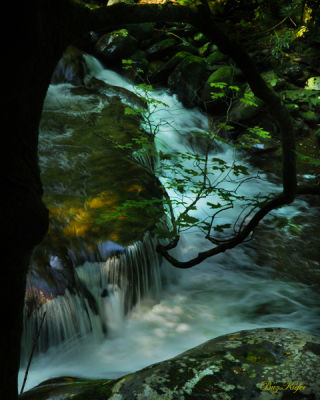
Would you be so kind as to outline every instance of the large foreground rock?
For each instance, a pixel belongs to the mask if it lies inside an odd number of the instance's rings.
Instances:
[[[266,328],[238,332],[216,338],[177,356],[116,380],[101,380],[97,381],[71,378],[63,378],[47,381],[20,397],[25,400],[48,400],[53,399],[66,400],[70,399],[77,400],[83,399],[92,400],[170,400],[211,399],[232,400],[264,400],[281,399],[285,400],[320,399],[320,337],[296,330],[277,328]]]

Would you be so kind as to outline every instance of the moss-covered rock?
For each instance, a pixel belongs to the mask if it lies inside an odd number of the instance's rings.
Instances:
[[[165,63],[161,63],[158,68],[153,71],[152,74],[149,74],[149,78],[151,82],[163,82],[167,83],[168,78],[170,74],[173,70],[184,58],[188,57],[193,56],[193,54],[189,52],[185,51],[180,51],[175,54]]]
[[[51,134],[52,140],[47,137],[48,142],[41,145],[40,157],[42,168],[42,181],[44,185],[44,198],[50,210],[51,220],[48,239],[55,247],[62,239],[68,249],[80,242],[85,242],[88,247],[99,241],[112,240],[122,245],[127,245],[142,238],[144,234],[155,222],[155,216],[146,217],[146,212],[138,209],[122,211],[117,210],[125,200],[142,200],[156,196],[159,192],[152,177],[129,156],[135,148],[133,139],[146,135],[141,129],[138,116],[126,114],[126,107],[118,97],[128,97],[128,91],[121,89],[116,97],[100,97],[92,98],[88,92],[88,101],[96,101],[100,112],[81,111],[81,106],[70,105],[71,110],[58,111],[44,111],[41,126],[43,132],[55,131]],[[111,87],[111,94],[115,91],[116,87]],[[132,93],[132,101],[137,100]],[[131,143],[132,147],[122,147]]]
[[[186,40],[181,41],[183,42],[178,43],[176,47],[177,51],[183,51],[188,52],[194,55],[199,55],[198,48],[188,41]]]
[[[218,63],[225,62],[227,58],[227,56],[220,51],[219,50],[215,50],[215,51],[211,53],[211,54],[207,56],[206,61],[210,66],[212,66]]]
[[[156,57],[164,57],[170,55],[170,53],[175,50],[174,49],[178,41],[174,38],[167,38],[165,39],[155,43],[146,50],[147,54],[151,57],[155,58]]]
[[[116,97],[119,100],[134,107],[142,108],[146,108],[147,106],[146,102],[142,98],[136,94],[125,88],[108,84],[92,76],[86,83],[86,88],[79,89],[78,93],[85,93],[89,94],[88,89],[93,89],[94,93],[100,93],[104,95]]]
[[[120,61],[124,58],[129,58],[132,53],[136,50],[138,45],[138,41],[131,35],[129,33],[127,29],[122,29],[114,31],[104,34],[102,37],[101,36],[96,44],[96,55],[101,59],[106,62]]]
[[[185,106],[190,107],[194,106],[199,102],[199,98],[198,93],[202,86],[205,79],[206,73],[206,65],[205,61],[201,58],[196,56],[191,55],[186,57],[178,64],[174,70],[170,75],[168,79],[168,85],[171,90],[177,94],[178,98]]]
[[[149,61],[148,61],[146,52],[142,50],[137,50],[129,57],[132,62],[129,67],[130,68],[124,69],[123,70],[123,75],[127,76],[129,79],[135,82],[140,83],[146,80],[146,77],[148,73],[149,67]]]
[[[257,116],[263,104],[262,100],[254,96],[252,91],[247,84],[242,94],[241,98],[236,99],[233,103],[230,113],[230,120],[236,122],[247,121],[252,119]]]
[[[212,87],[212,84],[223,83],[227,85],[231,85],[233,81],[233,76],[234,74],[232,66],[222,66],[212,73],[208,78],[202,90],[201,95],[201,99],[207,110],[215,113],[224,111],[228,105],[225,100],[225,97],[219,97],[216,99],[212,99],[211,92],[215,93],[216,92],[222,93],[227,96],[228,89],[221,91],[221,89]]]
[[[48,400],[57,394],[63,399],[117,400],[210,400],[240,400],[254,399],[259,400],[284,399],[301,400],[316,399],[320,397],[320,387],[318,378],[320,373],[320,337],[296,330],[277,328],[265,328],[238,332],[216,338],[171,359],[153,365],[114,381],[93,381],[75,380],[68,383],[61,381],[56,385],[46,382],[20,397],[24,400]]]

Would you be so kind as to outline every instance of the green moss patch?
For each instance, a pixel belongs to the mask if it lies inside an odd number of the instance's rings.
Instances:
[[[42,141],[40,155],[44,188],[44,199],[50,211],[50,227],[48,236],[45,241],[46,246],[71,248],[79,242],[87,244],[88,248],[98,241],[112,240],[124,246],[141,239],[146,231],[151,229],[162,213],[161,209],[157,204],[151,209],[133,208],[121,209],[122,204],[128,200],[139,202],[161,197],[161,192],[154,177],[135,161],[132,153],[137,149],[135,140],[147,135],[141,129],[138,115],[126,115],[126,107],[118,98],[96,97],[89,90],[87,103],[91,102],[101,110],[87,112],[77,105],[71,105],[69,110],[62,112],[58,110],[48,110],[43,112],[41,127],[42,132]]]

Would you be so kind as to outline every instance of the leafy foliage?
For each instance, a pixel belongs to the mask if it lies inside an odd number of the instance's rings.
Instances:
[[[220,234],[233,226],[229,223],[216,223],[216,215],[234,206],[235,201],[245,207],[251,206],[255,207],[266,199],[261,196],[251,198],[238,194],[238,189],[247,179],[252,179],[246,166],[234,160],[231,164],[219,157],[210,155],[209,148],[213,140],[221,140],[217,134],[220,129],[229,130],[233,129],[232,125],[221,122],[216,126],[216,130],[190,132],[190,134],[199,137],[206,145],[207,150],[202,154],[192,150],[184,152],[177,151],[173,152],[161,150],[155,151],[152,141],[159,131],[160,125],[154,122],[154,115],[159,109],[169,107],[153,96],[153,88],[148,84],[142,84],[137,87],[138,94],[149,107],[143,108],[126,106],[125,114],[141,118],[145,132],[125,144],[113,143],[114,147],[126,153],[128,157],[137,158],[137,155],[146,154],[151,155],[154,159],[150,173],[160,178],[163,183],[162,189],[164,194],[162,199],[157,198],[126,201],[111,214],[101,214],[99,221],[116,218],[125,218],[133,223],[139,215],[138,210],[142,210],[148,215],[159,213],[159,209],[166,209],[171,220],[171,228],[160,225],[154,231],[162,238],[171,239],[183,231],[194,229],[199,229],[209,236],[215,233]],[[240,87],[223,82],[211,84],[223,97],[226,89],[229,93],[238,94]],[[269,136],[268,132],[258,127],[248,129],[248,134],[265,139]],[[207,209],[207,216],[198,216],[197,211],[199,201],[205,202]],[[249,103],[253,103],[252,97],[248,96],[243,100]],[[124,64],[126,68],[132,66],[129,59]],[[229,189],[224,188],[224,182],[228,182]]]

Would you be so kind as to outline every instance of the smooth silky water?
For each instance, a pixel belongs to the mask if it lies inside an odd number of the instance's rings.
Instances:
[[[77,274],[98,301],[99,315],[74,316],[78,321],[78,333],[71,330],[67,341],[50,347],[46,352],[36,355],[32,361],[25,390],[30,388],[49,378],[66,375],[93,378],[114,378],[176,355],[205,341],[220,335],[245,329],[272,326],[300,329],[320,334],[320,304],[318,294],[311,285],[304,284],[289,276],[277,273],[272,265],[260,265],[256,263],[259,246],[243,244],[231,250],[207,260],[189,270],[178,270],[163,260],[160,266],[152,243],[140,256],[154,260],[154,272],[151,276],[151,290],[147,290],[128,314],[124,313],[125,291],[103,280],[110,269],[106,263],[85,264],[77,269]],[[168,152],[190,152],[190,131],[208,129],[207,117],[196,109],[186,109],[172,96],[162,89],[151,94],[169,107],[159,106],[153,117],[160,127],[156,140],[158,148]],[[94,105],[94,111],[99,111],[101,104],[99,100],[88,102],[88,97],[70,96],[70,85],[56,85],[49,88],[45,107],[76,109],[75,105],[89,112]],[[183,233],[179,246],[171,252],[182,261],[195,256],[197,252],[210,248],[210,244],[199,231],[191,230]],[[66,330],[70,329],[66,309],[81,312],[81,301],[67,293],[65,298],[59,298],[47,303],[47,310],[53,308],[52,331],[56,320],[61,317]],[[115,72],[106,69],[93,57],[85,56],[91,75],[108,83],[138,92],[132,84]],[[259,179],[243,184],[239,190],[242,195],[277,192],[281,189],[261,174]],[[313,213],[305,201],[297,201],[292,205],[285,207],[271,214],[293,218],[304,210],[309,216]],[[233,148],[220,144],[209,154],[231,163],[238,156]],[[235,207],[220,215],[219,224],[231,223],[238,215],[241,207]],[[200,201],[193,215],[203,218],[209,214],[204,201]],[[45,146],[53,132],[42,132],[40,146]],[[283,242],[295,240],[287,231],[277,237]],[[301,269],[308,260],[293,258],[292,269],[299,263]],[[108,297],[101,297],[101,290],[108,288]],[[233,188],[235,183],[223,182],[225,188]],[[63,153],[57,154],[58,162],[64,163]],[[23,364],[19,378],[21,383],[25,370]],[[103,334],[103,324],[108,328],[107,338]],[[184,198],[192,202],[192,194],[187,193]],[[89,319],[93,331],[86,327]],[[309,219],[309,224],[316,224],[316,220]],[[175,193],[169,190],[169,194],[174,197]],[[257,172],[250,166],[253,175]],[[218,200],[213,197],[210,201]]]

